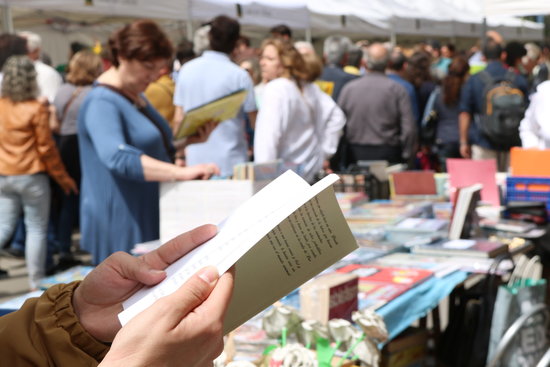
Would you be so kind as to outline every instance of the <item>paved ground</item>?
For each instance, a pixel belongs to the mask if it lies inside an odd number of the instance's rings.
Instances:
[[[9,271],[9,277],[4,279],[0,279],[0,303],[29,292],[29,288],[28,275],[24,260],[5,257],[0,257],[0,268]],[[80,254],[77,252],[76,258],[87,264],[90,260],[90,255],[86,254]],[[73,247],[77,250],[79,237],[76,233],[73,237]]]

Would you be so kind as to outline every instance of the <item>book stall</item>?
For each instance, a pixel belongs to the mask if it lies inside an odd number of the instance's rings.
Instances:
[[[338,176],[330,175],[310,186],[282,162],[257,165],[250,163],[235,167],[233,180],[167,183],[161,185],[161,237],[159,241],[136,245],[135,255],[147,252],[179,233],[205,223],[221,223],[218,235],[169,267],[168,272],[176,282],[163,282],[149,289],[139,291],[126,302],[119,318],[123,325],[161,296],[170,293],[204,264],[214,264],[222,272],[236,265],[235,289],[224,326],[227,335],[224,352],[214,363],[215,367],[342,366],[423,366],[441,362],[447,366],[483,366],[501,361],[539,360],[548,347],[545,332],[549,317],[547,308],[522,322],[516,339],[506,332],[527,309],[537,310],[547,302],[547,286],[538,249],[546,234],[547,206],[550,196],[550,171],[544,177],[533,174],[534,167],[516,168],[517,154],[532,154],[521,151],[512,155],[512,174],[508,176],[497,173],[494,161],[448,160],[449,174],[437,174],[427,171],[404,171],[379,161],[361,162],[361,168]],[[44,280],[42,287],[83,278],[92,267],[78,267]],[[19,299],[0,306],[5,312],[18,307]],[[439,307],[446,298],[447,306]]]

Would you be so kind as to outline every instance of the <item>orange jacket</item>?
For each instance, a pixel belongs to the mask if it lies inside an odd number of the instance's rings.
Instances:
[[[63,188],[68,188],[70,179],[61,160],[59,153],[52,138],[49,126],[49,112],[46,106],[35,100],[20,102],[16,103],[7,98],[0,98],[0,175],[19,175],[32,174],[45,171]]]
[[[72,306],[72,294],[80,282],[56,285],[50,288],[39,298],[32,298],[26,301],[20,310],[0,317],[0,365],[5,366],[31,366],[42,367],[65,366],[97,366],[107,353],[109,347],[92,337],[79,323]]]

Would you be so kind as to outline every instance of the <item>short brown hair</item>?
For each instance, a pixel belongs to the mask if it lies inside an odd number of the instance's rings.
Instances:
[[[36,99],[38,95],[38,87],[36,79],[36,72],[32,60],[25,55],[15,55],[17,56],[12,56],[7,59],[2,69],[3,77],[1,88],[2,96],[10,99],[15,102],[19,102]]]
[[[88,50],[83,50],[74,54],[69,63],[68,69],[68,73],[66,78],[69,83],[79,86],[92,84],[94,80],[98,77],[102,70],[102,62],[100,57],[94,53]]]
[[[110,37],[109,42],[111,61],[115,67],[119,67],[119,58],[130,60],[147,61],[159,59],[171,59],[174,52],[172,43],[162,29],[154,22],[150,20],[139,20],[125,26],[117,31]]]
[[[301,54],[293,46],[291,42],[276,38],[268,38],[262,43],[261,50],[262,54],[266,46],[271,45],[276,48],[284,70],[282,76],[294,80],[300,85],[302,81],[307,81],[309,77],[309,74],[304,60]]]
[[[209,23],[211,27],[208,34],[209,36],[210,49],[212,50],[229,54],[233,51],[240,36],[240,25],[237,20],[231,18],[223,15],[222,15],[215,18]]]

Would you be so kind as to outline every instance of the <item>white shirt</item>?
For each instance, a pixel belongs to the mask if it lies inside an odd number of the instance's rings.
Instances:
[[[39,89],[39,96],[47,98],[50,103],[52,103],[56,95],[58,90],[62,84],[62,79],[59,73],[55,69],[39,60],[35,60],[34,64],[37,75],[37,82]]]
[[[286,78],[278,78],[268,83],[263,92],[262,103],[256,123],[254,146],[254,153],[255,161],[259,163],[281,159],[285,162],[301,165],[301,174],[306,180],[311,181],[316,173],[322,169],[323,161],[335,152],[342,129],[345,123],[345,117],[343,113],[330,97],[322,92],[315,84],[306,84],[301,92],[294,82]]]
[[[520,124],[519,130],[523,148],[529,148],[550,149],[550,81],[545,81],[538,86],[536,93],[532,95],[529,107],[526,111],[523,119]]]

